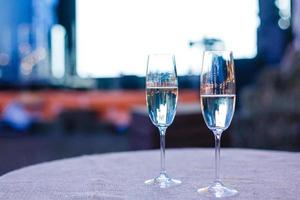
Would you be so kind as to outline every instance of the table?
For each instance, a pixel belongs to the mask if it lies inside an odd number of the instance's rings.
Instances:
[[[13,200],[45,200],[70,199],[74,200],[85,199],[101,200],[136,199],[140,200],[175,199],[196,200],[203,199],[196,192],[197,188],[208,185],[212,180],[214,173],[213,163],[214,149],[167,149],[167,168],[170,175],[183,181],[183,184],[177,187],[165,189],[155,188],[143,184],[144,180],[154,177],[159,171],[159,154],[158,150],[117,153],[86,156],[44,163],[17,170],[0,177],[0,199]],[[300,153],[235,149],[222,149],[222,165],[221,172],[223,179],[227,186],[231,186],[239,190],[240,194],[236,199],[265,199],[300,199]]]

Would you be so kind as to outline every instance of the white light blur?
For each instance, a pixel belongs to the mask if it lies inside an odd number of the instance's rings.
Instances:
[[[177,71],[179,75],[184,75],[188,73],[199,73],[200,67],[196,60],[201,60],[202,54],[200,48],[195,46],[191,49],[188,45],[189,41],[198,41],[205,37],[222,39],[225,43],[226,49],[233,51],[235,58],[251,58],[256,56],[256,30],[259,22],[258,15],[258,0],[228,0],[224,1],[216,0],[207,0],[203,1],[197,0],[113,0],[106,1],[96,0],[77,0],[76,21],[77,33],[77,73],[82,77],[115,77],[123,74],[144,76],[146,68],[146,56],[150,53],[174,53],[176,57],[177,67]]]
[[[60,25],[54,25],[51,29],[51,65],[52,73],[55,78],[63,78],[65,74],[65,43],[66,31],[64,27]]]
[[[276,0],[275,3],[279,10],[279,13],[280,19],[278,20],[278,24],[280,28],[284,30],[289,28],[290,26],[291,20],[290,22],[291,16],[291,0]]]
[[[281,17],[286,18],[290,18],[291,16],[291,0],[276,0],[275,2],[277,6],[279,9],[279,13]]]

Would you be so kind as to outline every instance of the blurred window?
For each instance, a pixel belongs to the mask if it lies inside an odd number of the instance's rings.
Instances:
[[[216,0],[207,0],[203,1],[195,0],[163,0],[111,0],[107,1],[91,0],[76,0],[76,16],[77,73],[82,77],[117,77],[121,75],[135,75],[144,76],[146,64],[146,55],[150,53],[163,53],[170,52],[176,55],[177,66],[179,75],[194,74],[200,71],[201,50],[201,45],[197,45],[189,46],[190,42],[200,41],[199,44],[206,38],[215,39],[223,42],[226,49],[230,49],[234,51],[235,58],[252,58],[256,56],[256,30],[259,24],[258,11],[258,0],[228,0],[224,1]]]

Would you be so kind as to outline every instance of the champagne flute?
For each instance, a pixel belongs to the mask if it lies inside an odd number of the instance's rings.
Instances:
[[[147,64],[146,85],[146,98],[149,116],[153,124],[159,129],[160,135],[160,145],[161,167],[159,176],[153,179],[145,181],[145,184],[149,185],[153,185],[157,186],[161,188],[166,188],[180,184],[181,184],[181,181],[174,179],[170,178],[167,174],[165,166],[165,136],[167,127],[172,123],[175,116],[176,112],[178,93],[178,86],[175,59],[174,55],[166,54],[153,54],[148,56]]]
[[[215,198],[230,197],[238,194],[238,190],[226,188],[221,181],[219,173],[220,169],[220,145],[222,132],[228,128],[231,122],[234,113],[236,97],[235,92],[235,83],[234,66],[233,55],[231,51],[206,51],[204,53],[203,62],[200,80],[200,88],[201,108],[203,117],[208,128],[213,132],[215,139],[215,181],[209,186],[198,190],[199,193],[209,197]]]

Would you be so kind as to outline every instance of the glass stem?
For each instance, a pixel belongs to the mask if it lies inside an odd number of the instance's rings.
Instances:
[[[161,161],[161,165],[160,174],[166,174],[165,163],[165,139],[166,127],[161,127],[159,128],[160,134],[160,145]]]
[[[221,183],[220,174],[220,146],[221,140],[222,130],[214,130],[216,131],[212,131],[214,132],[215,140],[215,183]]]

